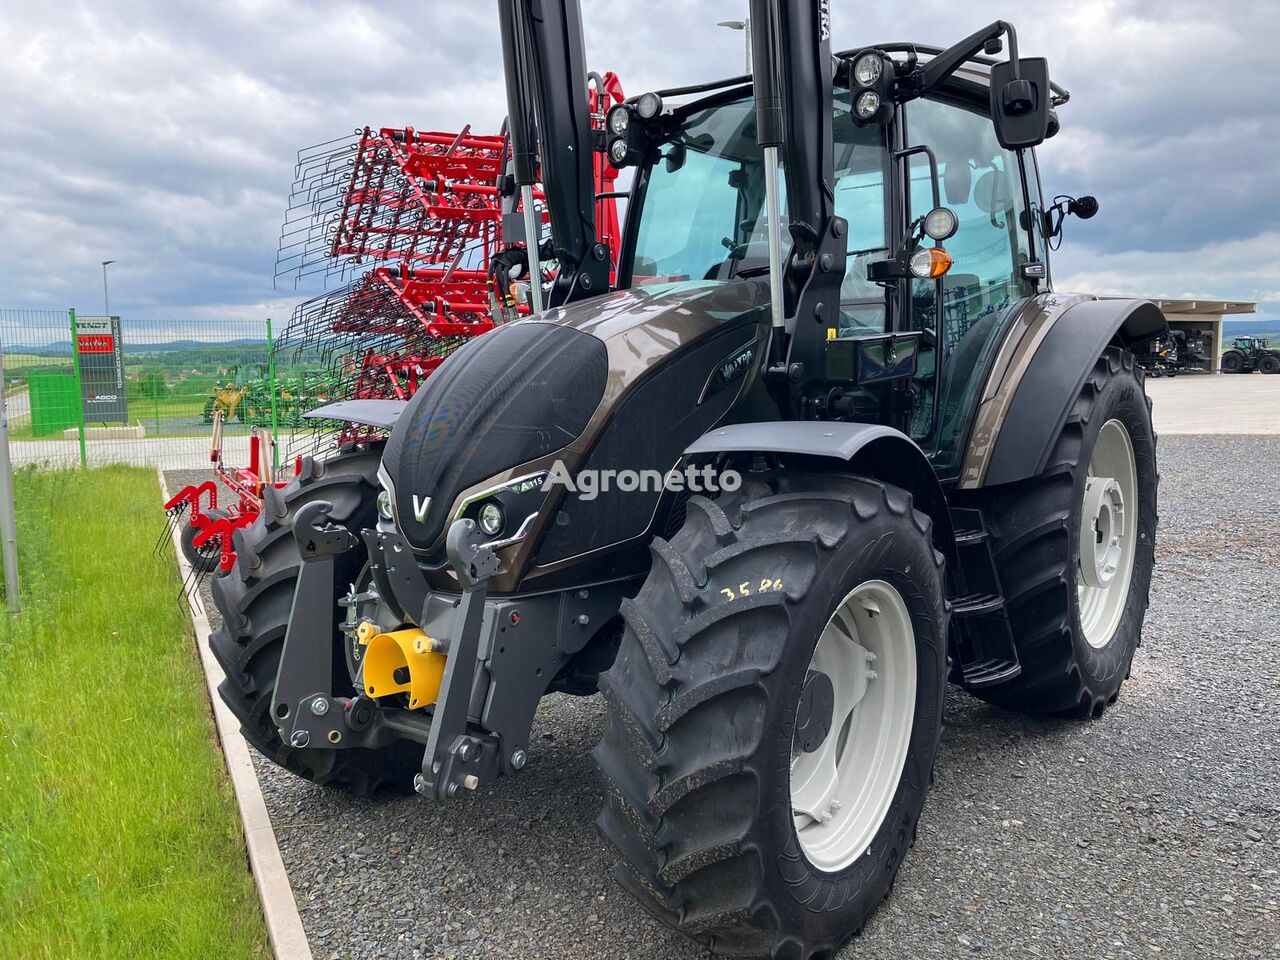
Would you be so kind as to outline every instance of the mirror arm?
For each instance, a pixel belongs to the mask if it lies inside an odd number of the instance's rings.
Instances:
[[[1010,61],[1013,65],[1013,79],[1020,79],[1016,33],[1012,25],[1005,21],[995,21],[940,53],[928,62],[920,71],[919,90],[914,92],[914,96],[924,96],[968,61],[987,48],[988,44],[998,39],[1003,35],[1008,37]]]
[[[894,152],[893,157],[895,161],[904,160],[914,155],[921,154],[925,155],[929,164],[931,175],[931,180],[933,208],[941,206],[940,179],[938,169],[938,163],[934,152],[929,146],[921,144],[899,151]],[[908,161],[907,178],[909,184],[910,165]]]

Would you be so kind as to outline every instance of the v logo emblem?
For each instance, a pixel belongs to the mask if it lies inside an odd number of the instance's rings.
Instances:
[[[413,497],[413,512],[416,520],[420,523],[424,522],[426,514],[430,506],[431,501],[431,497],[421,497],[415,494]]]

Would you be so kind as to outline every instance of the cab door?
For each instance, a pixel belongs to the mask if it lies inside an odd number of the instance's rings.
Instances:
[[[1038,288],[1023,268],[1032,258],[1034,212],[1040,205],[1032,158],[1026,153],[1027,190],[1020,156],[999,146],[989,115],[956,99],[916,99],[904,108],[904,143],[929,146],[936,157],[943,203],[957,213],[959,229],[945,244],[955,263],[940,281],[911,280],[910,327],[935,333],[940,371],[921,368],[916,377],[911,432],[931,456],[942,476],[957,458],[966,423],[964,412],[979,386],[991,352],[996,348],[1008,317]],[[918,155],[909,161],[908,222],[928,211],[934,203],[929,165]]]

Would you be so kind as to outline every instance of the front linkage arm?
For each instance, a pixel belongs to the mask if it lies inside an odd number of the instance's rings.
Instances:
[[[312,726],[322,726],[329,744],[338,745],[343,734],[332,714],[332,655],[329,649],[333,631],[332,610],[335,594],[335,557],[352,548],[356,541],[346,528],[329,520],[332,504],[326,501],[314,501],[300,508],[295,518],[292,531],[303,561],[294,595],[272,699],[272,717],[287,742],[296,749],[308,747],[317,731]]]
[[[303,563],[295,589],[272,701],[272,717],[286,743],[295,748],[346,749],[381,746],[401,735],[426,740],[428,720],[406,710],[381,710],[374,701],[364,696],[346,697],[334,696],[333,657],[335,578],[335,558],[356,546],[359,541],[343,526],[328,519],[333,506],[328,501],[316,501],[299,508],[292,529]]]
[[[478,737],[468,734],[468,721],[473,716],[478,717],[483,706],[484,689],[477,686],[477,662],[488,580],[498,570],[499,561],[492,549],[482,543],[476,525],[470,519],[459,519],[452,524],[446,538],[447,555],[462,589],[447,658],[424,755],[422,773],[415,777],[414,786],[419,793],[439,799],[455,796],[462,787],[473,789],[481,779],[492,778],[500,764],[499,745],[493,736]]]

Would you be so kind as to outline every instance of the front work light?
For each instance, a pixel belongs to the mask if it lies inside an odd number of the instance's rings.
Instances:
[[[639,97],[636,103],[636,110],[641,119],[650,120],[657,116],[661,111],[663,106],[663,102],[660,96],[655,93],[645,93]]]
[[[630,152],[630,148],[627,139],[622,136],[614,138],[610,143],[608,150],[610,162],[616,167],[621,167],[626,165]]]
[[[609,109],[606,120],[608,129],[614,136],[623,136],[627,133],[630,123],[630,109],[624,104],[619,104]]]
[[[897,68],[894,61],[880,49],[867,49],[854,57],[849,68],[849,83],[852,119],[859,127],[888,122],[891,117],[897,94]]]
[[[860,87],[869,88],[876,86],[883,74],[884,64],[882,56],[878,52],[870,51],[859,56],[855,62],[853,73],[854,80]]]
[[[875,90],[864,90],[858,96],[855,102],[855,113],[859,119],[869,122],[874,119],[881,108],[882,102],[880,95]]]
[[[942,246],[919,249],[910,259],[910,271],[916,277],[922,279],[939,279],[947,273],[953,264],[953,259]]]
[[[933,209],[925,217],[923,223],[924,233],[930,238],[936,241],[944,241],[951,238],[958,231],[958,217],[950,208],[940,206]]]

